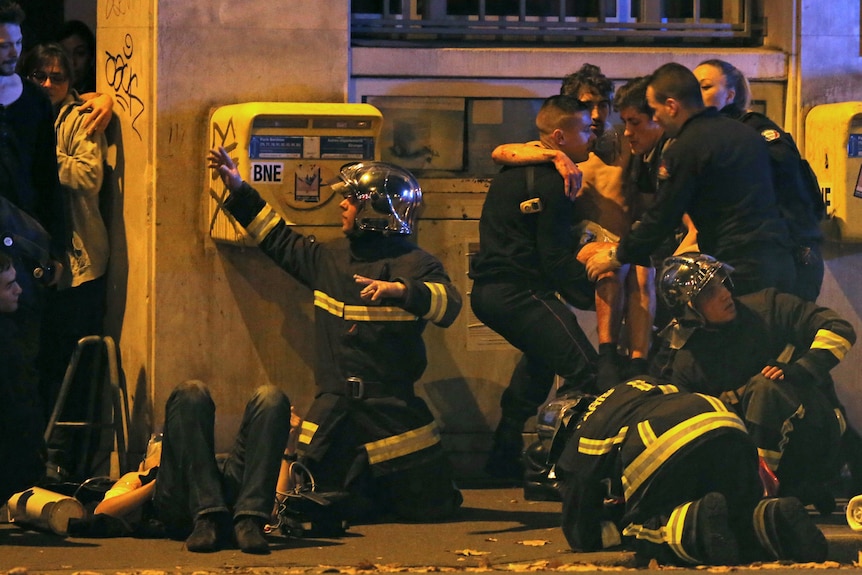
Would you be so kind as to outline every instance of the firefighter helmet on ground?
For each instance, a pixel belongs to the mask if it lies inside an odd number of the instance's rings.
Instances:
[[[719,261],[709,255],[693,252],[672,256],[665,259],[662,266],[659,287],[660,294],[666,304],[677,314],[683,312],[686,308],[690,308],[693,301],[712,279],[717,276],[731,289],[732,285],[729,274],[733,271],[733,267]]]
[[[346,197],[352,197],[357,201],[356,230],[371,231],[387,234],[410,235],[414,230],[415,224],[421,204],[422,194],[419,184],[410,172],[393,164],[382,162],[360,162],[343,166],[339,175],[331,185],[334,191]]]

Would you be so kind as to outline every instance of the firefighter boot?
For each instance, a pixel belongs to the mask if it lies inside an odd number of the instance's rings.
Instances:
[[[795,562],[824,562],[827,556],[827,540],[798,499],[793,497],[762,499],[756,507],[752,517],[753,527],[758,541],[770,560],[791,560]]]
[[[737,538],[730,528],[727,501],[722,493],[712,492],[691,504],[684,521],[681,542],[682,552],[674,550],[678,555],[687,554],[689,563],[693,559],[699,563],[707,565],[734,565],[739,563],[739,548]]]

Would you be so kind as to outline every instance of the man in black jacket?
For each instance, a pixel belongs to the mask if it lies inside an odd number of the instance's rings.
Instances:
[[[596,353],[567,303],[586,310],[593,306],[593,287],[587,279],[584,266],[577,259],[578,238],[572,233],[572,224],[582,219],[565,191],[564,181],[551,163],[530,166],[507,167],[493,179],[486,197],[479,224],[480,248],[471,261],[470,277],[474,280],[471,296],[471,305],[476,317],[525,354],[501,399],[502,416],[495,432],[494,443],[486,470],[495,476],[520,479],[523,473],[521,460],[523,427],[549,393],[555,374],[563,377],[570,386],[592,390],[595,380]],[[536,118],[541,143],[550,158],[562,153],[575,162],[586,161],[594,136],[591,130],[590,106],[571,96],[557,95],[545,100]]]
[[[0,251],[0,460],[5,463],[0,468],[0,501],[5,502],[12,494],[35,485],[43,476],[45,451],[43,436],[45,422],[41,411],[34,379],[25,375],[31,367],[25,363],[21,340],[13,314],[17,311],[22,290],[17,281],[17,273],[12,260],[6,253]]]
[[[740,294],[770,287],[790,292],[795,286],[796,272],[788,229],[777,208],[767,148],[761,137],[741,123],[722,116],[715,109],[704,107],[699,83],[691,71],[676,62],[660,66],[652,75],[647,90],[647,100],[667,136],[676,138],[676,142],[663,153],[658,174],[659,185],[655,204],[646,211],[640,221],[616,248],[607,248],[592,257],[586,265],[591,278],[617,268],[623,263],[648,263],[650,256],[678,227],[683,215],[687,212],[696,228],[699,249],[736,268],[735,281]]]

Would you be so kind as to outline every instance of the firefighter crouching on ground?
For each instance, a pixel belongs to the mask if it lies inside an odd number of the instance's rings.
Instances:
[[[457,510],[463,499],[453,482],[450,465],[440,443],[439,430],[425,402],[414,394],[413,386],[428,365],[422,333],[428,321],[445,328],[454,323],[463,302],[439,260],[409,241],[421,203],[421,189],[412,175],[400,167],[380,162],[361,162],[343,167],[332,189],[342,196],[342,229],[346,237],[324,244],[296,232],[244,181],[227,151],[220,147],[209,152],[210,167],[217,170],[230,194],[223,207],[241,224],[272,261],[314,291],[317,394],[302,424],[298,447],[299,460],[314,474],[318,491],[347,491],[344,514],[351,523],[394,515],[402,519],[422,521],[443,519]]]
[[[645,563],[654,558],[664,564],[692,565],[697,564],[726,565],[764,560],[788,559],[799,562],[825,561],[828,542],[797,498],[762,498],[763,489],[758,472],[758,454],[742,420],[717,397],[692,393],[654,378],[646,376],[620,383],[597,398],[565,428],[570,434],[556,467],[563,484],[563,508],[562,527],[567,540],[575,551],[596,551],[623,544],[635,550],[638,560]]]
[[[827,484],[839,477],[841,460],[839,453],[846,422],[829,373],[843,358],[857,338],[852,326],[832,310],[771,288],[737,297],[732,294],[731,267],[705,254],[687,253],[665,259],[660,276],[659,292],[676,318],[662,333],[665,341],[655,363],[662,377],[691,391],[721,397],[736,409],[744,421],[763,461],[779,480],[779,494],[796,496],[806,504],[814,504],[821,513],[831,513],[836,504]]]

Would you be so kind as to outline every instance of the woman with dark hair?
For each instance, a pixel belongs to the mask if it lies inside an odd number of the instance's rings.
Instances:
[[[96,39],[92,30],[83,22],[79,20],[69,20],[64,25],[57,38],[57,43],[61,45],[69,58],[74,78],[71,86],[80,94],[96,91],[95,71],[96,59]]]
[[[50,291],[43,323],[40,353],[40,387],[48,414],[53,407],[66,366],[80,337],[102,333],[106,288],[105,274],[109,255],[107,230],[99,211],[99,197],[104,175],[104,159],[108,150],[104,133],[89,134],[84,124],[87,114],[78,110],[82,103],[76,91],[71,88],[72,74],[71,65],[62,47],[57,44],[40,44],[33,48],[22,60],[22,75],[42,87],[55,109],[56,154],[63,199],[71,224],[71,240],[64,272],[55,290]],[[52,471],[77,463],[69,454],[68,440],[62,439],[49,444]],[[86,412],[86,389],[72,391],[80,403],[68,402],[66,416],[81,418]]]

